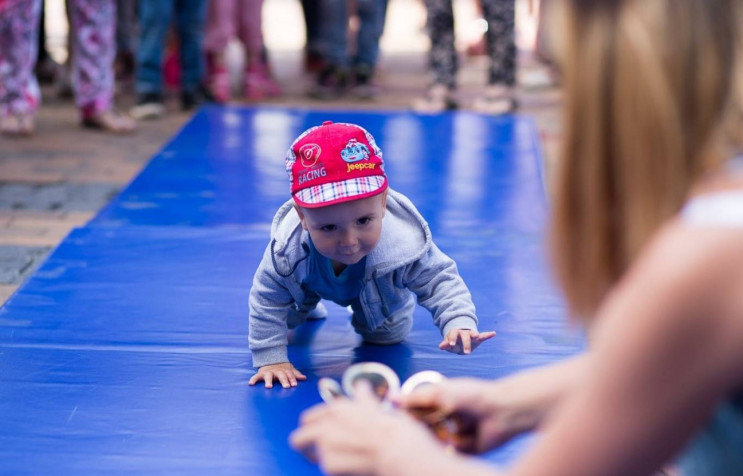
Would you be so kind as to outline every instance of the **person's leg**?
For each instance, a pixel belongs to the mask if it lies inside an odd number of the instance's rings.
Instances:
[[[309,91],[310,96],[320,99],[328,99],[337,98],[345,92],[348,81],[348,68],[349,64],[347,50],[347,36],[348,17],[347,0],[320,0],[320,8],[323,25],[322,38],[322,47],[326,64],[318,76],[315,84]]]
[[[207,81],[213,95],[218,102],[226,102],[230,96],[230,78],[225,56],[226,49],[231,39],[235,37],[238,11],[237,4],[238,0],[210,0],[207,9],[204,43],[204,51],[206,55],[206,69]]]
[[[172,21],[173,9],[173,0],[139,0],[138,7],[139,29],[139,43],[136,58],[137,63],[136,74],[136,92],[140,95],[149,94],[162,95],[163,86],[162,59],[165,37]]]
[[[384,2],[377,0],[358,0],[357,4],[360,23],[357,46],[357,53],[353,64],[355,85],[354,92],[359,98],[366,99],[372,98],[376,92],[371,83],[379,54],[379,42],[383,28],[385,9]]]
[[[413,108],[419,112],[428,113],[434,113],[456,107],[453,95],[456,85],[456,77],[458,66],[457,52],[455,48],[454,25],[454,18],[452,0],[426,0],[427,14],[427,28],[431,44],[428,57],[431,74],[431,85],[425,97],[417,99],[413,102]]]
[[[376,65],[379,54],[379,43],[384,21],[384,4],[378,0],[357,0],[357,4],[360,26],[358,36],[358,44],[357,53],[353,63],[358,64],[364,64],[373,67]]]
[[[123,117],[113,112],[114,75],[113,64],[116,51],[115,36],[116,13],[114,0],[71,0],[70,10],[75,54],[73,58],[73,84],[76,103],[81,112],[83,125],[113,132],[131,132],[135,125],[131,119]]]
[[[204,75],[204,56],[203,52],[206,11],[207,0],[176,0],[176,10],[177,26],[180,42],[180,56],[182,68],[181,84],[182,92],[181,96],[183,109],[189,109],[197,105],[205,100],[203,87]]]
[[[34,64],[37,58],[39,15],[40,17],[41,0],[28,0],[0,10],[0,127],[3,133],[10,135],[27,135],[34,132],[34,114],[40,102],[40,91],[34,72]]]
[[[134,53],[136,50],[137,24],[136,19],[136,0],[116,0],[116,46],[115,73],[117,79],[131,79],[134,71]]]
[[[117,51],[135,52],[136,48],[136,32],[137,28],[136,15],[136,0],[116,0],[116,41]]]
[[[340,68],[344,68],[348,66],[347,44],[347,33],[348,17],[347,0],[321,0],[320,4],[324,29],[322,33],[323,41],[323,49],[325,53],[326,59],[330,64]]]
[[[246,66],[244,86],[245,97],[249,99],[261,99],[267,97],[280,95],[281,90],[271,76],[267,58],[266,59],[262,31],[262,14],[263,0],[240,0],[240,36],[246,52]]]
[[[73,87],[77,104],[84,116],[110,109],[113,97],[113,61],[115,54],[115,6],[113,0],[70,0],[70,7],[72,36],[75,52],[73,59]]]
[[[488,86],[484,95],[473,104],[474,109],[483,112],[494,114],[500,114],[510,112],[516,108],[517,104],[514,94],[516,75],[515,17],[515,0],[482,0],[483,13],[488,24],[488,30],[486,36],[489,56],[491,61],[488,80]]]
[[[304,14],[306,33],[305,56],[305,62],[304,66],[306,71],[319,71],[322,67],[324,60],[324,54],[322,48],[322,36],[320,8],[320,0],[300,0]]]

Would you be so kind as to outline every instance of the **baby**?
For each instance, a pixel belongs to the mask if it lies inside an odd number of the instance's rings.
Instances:
[[[311,318],[325,318],[326,311],[320,300],[327,299],[352,310],[351,325],[366,343],[393,344],[401,342],[411,330],[416,301],[430,311],[443,336],[439,349],[467,355],[481,343],[493,337],[495,332],[478,332],[475,308],[469,291],[457,270],[456,263],[435,246],[427,223],[407,197],[389,188],[381,151],[370,134],[358,125],[326,122],[302,133],[290,147],[284,163],[290,178],[292,198],[280,208],[273,219],[270,242],[255,274],[250,296],[249,341],[254,365],[259,371],[249,380],[250,386],[262,380],[270,388],[276,378],[285,388],[307,378],[289,362],[287,351],[288,331]]]

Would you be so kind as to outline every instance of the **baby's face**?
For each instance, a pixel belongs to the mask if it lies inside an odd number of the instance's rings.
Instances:
[[[386,191],[384,193],[371,197],[319,208],[308,208],[296,207],[302,224],[303,228],[309,232],[316,250],[328,259],[347,265],[354,264],[358,262],[375,248],[380,238],[386,203]]]

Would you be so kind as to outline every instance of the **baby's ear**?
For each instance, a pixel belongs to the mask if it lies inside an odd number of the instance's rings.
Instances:
[[[305,219],[304,214],[301,208],[296,203],[293,205],[295,210],[298,215],[303,228],[303,229],[308,230],[308,228],[305,222]]]

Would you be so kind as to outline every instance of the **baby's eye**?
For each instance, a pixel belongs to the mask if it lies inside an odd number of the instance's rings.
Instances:
[[[337,229],[336,225],[325,225],[321,227],[320,230],[326,232],[331,232],[336,230]]]
[[[372,219],[369,217],[365,217],[358,219],[357,222],[360,225],[366,225],[370,223]]]

